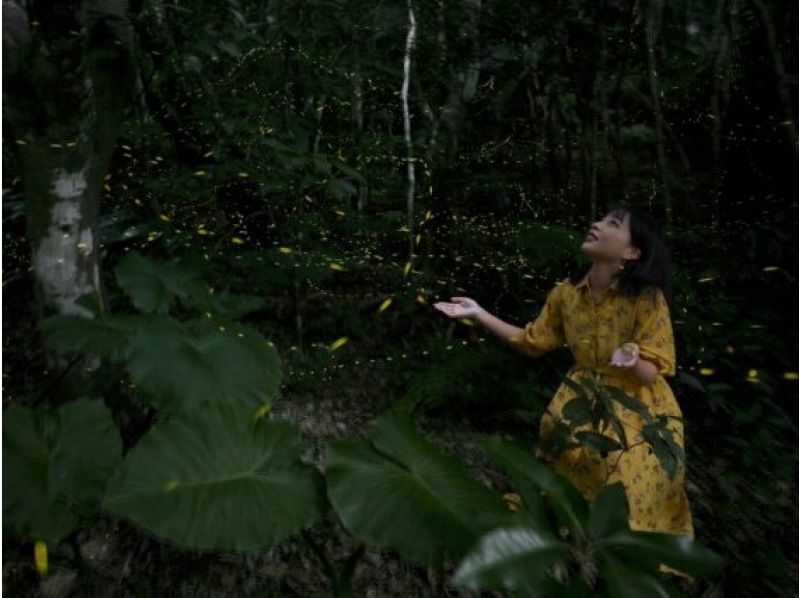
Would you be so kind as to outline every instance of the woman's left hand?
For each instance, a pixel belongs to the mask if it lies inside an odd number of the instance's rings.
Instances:
[[[639,359],[639,346],[635,343],[629,342],[622,345],[613,352],[611,361],[609,365],[627,369],[635,366]]]

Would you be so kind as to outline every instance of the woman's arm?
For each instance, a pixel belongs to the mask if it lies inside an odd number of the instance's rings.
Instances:
[[[479,312],[475,315],[475,319],[479,322],[486,328],[503,340],[508,342],[513,337],[517,337],[523,333],[523,329],[519,327],[510,324],[498,318],[485,310],[482,307]]]
[[[466,297],[451,297],[452,303],[442,302],[435,303],[433,307],[452,318],[462,318],[471,317],[475,319],[485,327],[503,340],[508,341],[512,336],[521,334],[523,329],[507,323],[492,315],[483,308],[473,299]]]
[[[556,286],[548,295],[546,302],[536,319],[521,328],[510,324],[489,313],[478,305],[474,300],[466,297],[455,297],[451,298],[452,303],[437,302],[434,307],[452,318],[469,317],[474,317],[487,329],[515,348],[532,357],[537,357],[564,344],[564,337],[561,316],[560,286]]]
[[[654,363],[639,357],[634,366],[628,369],[628,374],[641,384],[646,385],[652,384],[656,380],[658,373],[657,367]]]

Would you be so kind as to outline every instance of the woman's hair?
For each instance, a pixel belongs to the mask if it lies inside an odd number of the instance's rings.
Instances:
[[[670,259],[668,250],[657,221],[650,215],[635,209],[619,206],[609,209],[608,214],[621,219],[628,215],[630,219],[631,244],[642,252],[637,260],[628,260],[619,277],[619,290],[624,296],[637,297],[646,287],[660,287],[669,302],[670,297],[669,288]],[[569,278],[572,284],[579,282],[589,269],[584,262],[574,267]]]

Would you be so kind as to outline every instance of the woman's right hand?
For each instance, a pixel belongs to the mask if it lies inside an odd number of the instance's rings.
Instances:
[[[477,302],[470,298],[466,297],[451,297],[451,302],[436,302],[433,307],[451,318],[455,318],[476,317],[483,309]]]

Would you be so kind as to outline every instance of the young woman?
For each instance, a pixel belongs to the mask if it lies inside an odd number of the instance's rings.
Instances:
[[[668,255],[657,224],[651,217],[635,210],[621,208],[613,210],[592,225],[582,245],[582,250],[592,261],[588,271],[564,280],[552,289],[539,316],[521,329],[490,314],[469,297],[453,297],[450,303],[439,302],[433,306],[451,318],[472,317],[501,338],[534,357],[567,344],[578,366],[594,366],[599,383],[614,385],[645,403],[653,415],[678,416],[668,419],[675,441],[683,448],[683,427],[680,409],[664,376],[675,376],[675,351],[670,317],[665,295],[667,279]],[[593,501],[604,485],[622,481],[630,507],[629,525],[632,529],[693,536],[692,520],[684,485],[684,469],[682,463],[671,480],[642,438],[643,419],[631,411],[620,407],[615,412],[625,427],[630,450],[603,455],[589,447],[570,448],[551,460],[551,467],[576,485],[587,500]],[[546,439],[562,415],[562,407],[576,395],[563,383],[559,388],[541,421],[539,438]],[[567,375],[575,381],[581,377],[581,370],[574,366]],[[610,427],[604,434],[615,437]]]

